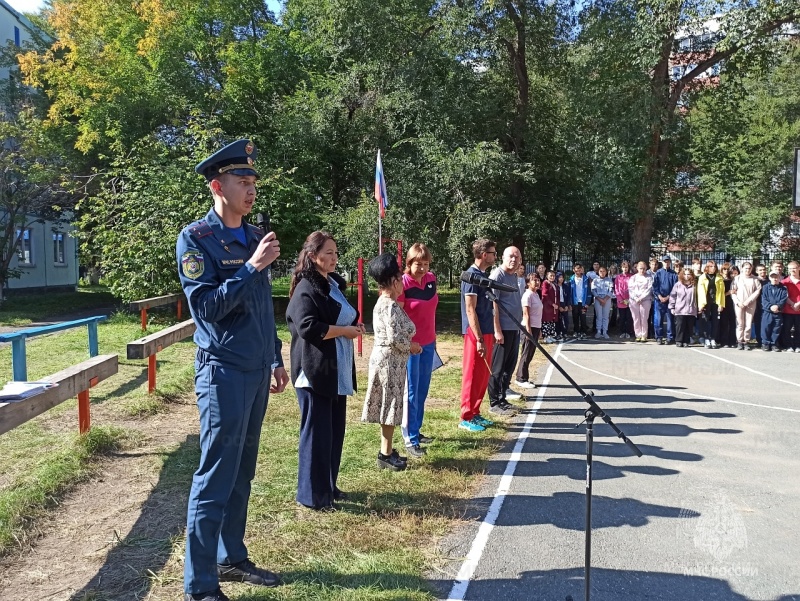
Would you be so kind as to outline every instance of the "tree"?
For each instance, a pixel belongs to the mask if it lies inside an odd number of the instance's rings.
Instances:
[[[672,183],[665,177],[670,170],[673,150],[682,115],[681,108],[686,96],[711,69],[726,66],[727,62],[741,54],[758,54],[767,52],[784,26],[800,19],[800,3],[795,0],[788,1],[772,0],[756,3],[745,0],[723,4],[711,1],[665,0],[647,0],[633,5],[615,0],[599,0],[586,6],[583,17],[586,26],[581,38],[582,44],[605,50],[595,55],[599,64],[609,68],[617,67],[625,74],[624,79],[641,97],[636,122],[640,128],[631,139],[628,153],[632,160],[622,165],[622,170],[634,172],[638,190],[628,200],[633,227],[632,236],[633,258],[648,257],[657,213]],[[690,36],[697,40],[689,60],[690,68],[678,77],[673,76],[670,66],[680,49],[680,39]],[[598,72],[597,80],[600,85],[607,83],[610,90],[621,81],[616,72]],[[600,125],[601,133],[611,129]],[[711,35],[718,24],[718,34]]]
[[[762,242],[769,239],[770,233],[785,222],[792,209],[792,167],[794,148],[800,146],[800,49],[791,41],[784,50],[762,69],[755,70],[702,94],[689,117],[691,128],[691,157],[699,183],[695,193],[692,228],[686,233],[707,235],[716,240],[725,240],[729,251],[738,254],[759,254],[762,248]]]

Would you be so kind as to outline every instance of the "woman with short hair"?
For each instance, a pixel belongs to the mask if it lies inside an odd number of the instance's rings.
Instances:
[[[403,471],[406,467],[406,462],[393,447],[393,438],[395,427],[402,424],[407,411],[404,405],[404,397],[407,375],[407,365],[410,354],[420,355],[422,349],[419,343],[411,341],[416,332],[415,325],[396,301],[403,291],[402,273],[395,257],[390,254],[382,254],[370,261],[368,271],[379,287],[379,296],[373,312],[374,343],[369,362],[368,383],[362,414],[362,422],[381,424],[381,445],[377,457],[377,468]]]
[[[433,439],[422,434],[421,428],[424,417],[424,408],[430,385],[436,348],[435,314],[438,304],[437,282],[436,276],[430,269],[432,256],[427,246],[421,243],[414,243],[407,252],[405,271],[402,277],[403,292],[397,299],[398,304],[404,309],[416,328],[412,341],[420,345],[422,353],[410,355],[407,366],[408,397],[406,425],[401,429],[407,451],[411,456],[420,457],[427,452],[420,444],[431,443]]]

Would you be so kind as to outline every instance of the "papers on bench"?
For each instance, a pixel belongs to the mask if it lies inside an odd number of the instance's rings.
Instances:
[[[0,402],[11,402],[20,401],[32,396],[39,394],[50,388],[57,386],[58,384],[50,382],[44,381],[24,382],[20,381],[9,381],[0,391]]]

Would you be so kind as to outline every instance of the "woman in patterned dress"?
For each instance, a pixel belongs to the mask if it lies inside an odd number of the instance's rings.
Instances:
[[[407,364],[410,354],[419,354],[422,350],[420,344],[411,341],[416,331],[415,325],[395,300],[403,293],[402,273],[395,257],[390,254],[382,254],[369,263],[368,273],[379,285],[379,296],[373,312],[374,344],[369,363],[368,384],[361,421],[381,424],[381,448],[377,458],[377,468],[401,471],[406,468],[406,458],[398,455],[392,444],[395,427],[403,424],[405,415],[404,398],[407,375]]]

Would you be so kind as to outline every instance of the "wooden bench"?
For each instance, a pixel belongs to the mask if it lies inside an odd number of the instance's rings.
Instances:
[[[177,318],[180,320],[182,316],[182,303],[185,295],[181,292],[135,301],[129,304],[131,311],[140,311],[141,315],[141,324],[142,330],[146,330],[147,326],[147,309],[168,305],[173,303],[177,303]]]
[[[0,402],[0,434],[7,432],[63,402],[77,396],[78,402],[79,431],[83,434],[89,430],[91,423],[90,414],[89,389],[104,380],[118,372],[118,354],[97,356],[41,379],[58,385],[39,394],[14,402]]]
[[[190,319],[160,331],[128,343],[127,348],[127,359],[141,359],[148,358],[148,392],[152,393],[156,386],[156,354],[168,346],[181,341],[193,335],[196,329],[196,324]]]

